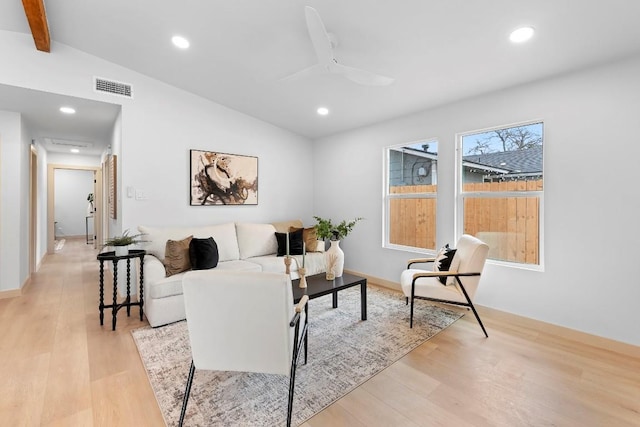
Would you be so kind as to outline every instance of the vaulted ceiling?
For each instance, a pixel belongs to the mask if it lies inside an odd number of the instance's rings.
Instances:
[[[45,0],[52,55],[56,55],[56,43],[62,43],[137,71],[304,136],[316,138],[400,116],[464,98],[626,57],[640,53],[640,2],[636,0],[500,0],[413,0],[391,1],[351,0],[236,0],[232,1],[158,0]],[[333,54],[340,63],[394,78],[394,83],[384,86],[364,86],[336,74],[319,73],[282,79],[317,62],[305,19],[305,5],[315,8],[336,43]],[[0,29],[31,33],[23,6],[18,0],[5,0],[0,6]],[[528,43],[514,44],[508,40],[509,32],[522,25],[535,26],[536,33]],[[181,51],[171,44],[171,37],[177,34],[186,37],[192,43],[190,48]],[[318,106],[326,106],[331,112],[325,117],[315,114]]]

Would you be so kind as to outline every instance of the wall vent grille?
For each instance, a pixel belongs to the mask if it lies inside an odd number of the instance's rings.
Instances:
[[[94,90],[97,92],[108,93],[114,95],[121,96],[129,98],[133,98],[132,90],[132,86],[129,84],[113,81],[98,77],[94,77]]]

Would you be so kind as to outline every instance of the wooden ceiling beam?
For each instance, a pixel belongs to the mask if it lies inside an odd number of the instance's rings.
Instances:
[[[50,37],[44,4],[44,0],[22,0],[23,5],[36,47],[39,51],[50,52]]]

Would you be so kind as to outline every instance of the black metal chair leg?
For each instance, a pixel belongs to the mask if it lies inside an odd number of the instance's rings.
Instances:
[[[183,426],[184,419],[186,412],[187,405],[189,397],[192,384],[193,378],[195,371],[195,366],[192,359],[192,361],[188,377],[187,385],[185,391],[181,413],[179,421],[179,427]]]
[[[407,306],[409,302],[409,298],[407,297],[405,297],[405,303]]]
[[[308,344],[308,330],[305,334],[304,339],[304,357],[305,355],[304,362],[305,366],[307,363]]]
[[[411,299],[410,312],[410,328],[412,328],[413,324],[414,306],[414,300],[413,295]]]
[[[484,333],[485,337],[489,338],[486,330],[475,308],[472,303],[470,303],[470,307],[474,314],[476,318]]]
[[[289,391],[288,398],[287,421],[287,427],[291,427],[292,415],[292,410],[294,393],[295,383],[295,379],[296,367],[297,363],[296,360],[297,358],[295,354],[292,361],[290,376]]]

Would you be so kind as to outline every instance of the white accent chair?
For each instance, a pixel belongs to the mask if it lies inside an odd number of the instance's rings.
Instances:
[[[290,376],[287,423],[290,427],[297,360],[303,344],[306,364],[307,355],[307,318],[305,309],[308,298],[305,294],[295,307],[290,276],[283,273],[240,271],[220,271],[213,274],[209,271],[192,271],[183,278],[183,291],[186,315],[192,354],[192,362],[185,391],[179,425],[183,425],[195,369],[226,371],[253,372],[286,375]]]
[[[433,263],[436,258],[415,258],[408,261],[407,269],[402,272],[400,283],[407,302],[411,301],[410,316],[410,328],[413,324],[414,299],[420,299],[468,307],[472,310],[486,337],[489,337],[472,302],[475,296],[489,249],[488,245],[475,237],[465,234],[457,241],[456,252],[451,263],[450,271],[433,271],[411,268],[412,264],[423,263]],[[438,279],[439,277],[454,278],[455,280],[451,284],[443,285]]]

